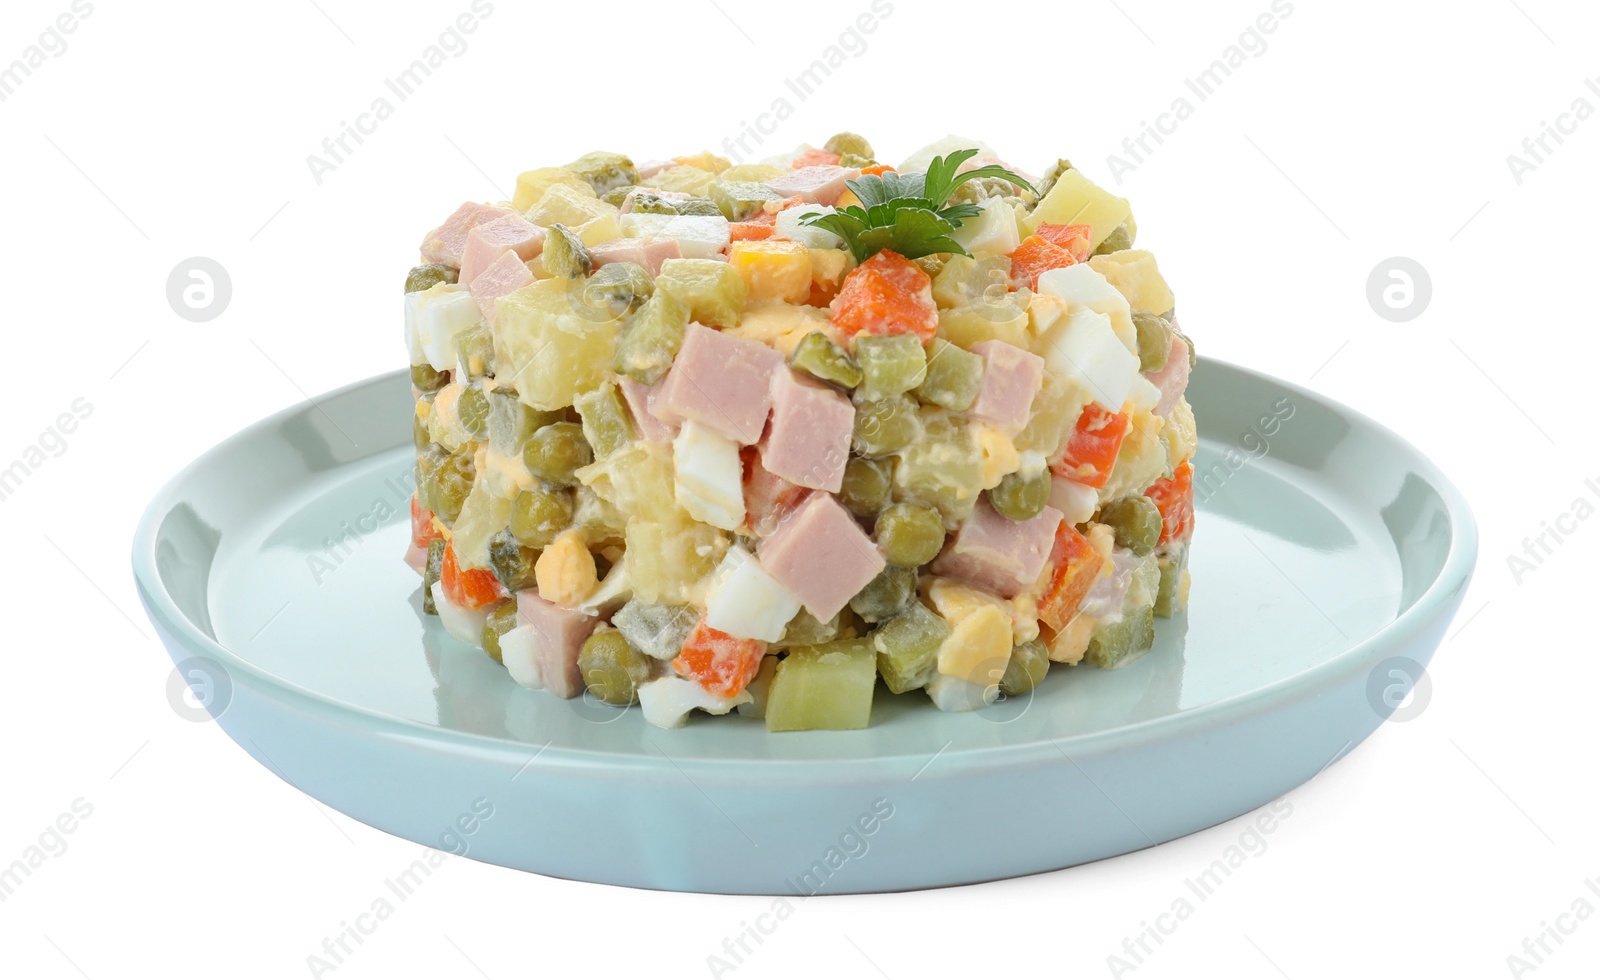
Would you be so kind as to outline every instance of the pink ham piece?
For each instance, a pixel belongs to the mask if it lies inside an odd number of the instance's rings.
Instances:
[[[468,233],[461,261],[459,281],[470,285],[473,279],[508,250],[514,252],[525,263],[541,253],[547,231],[516,214],[506,214],[472,228]]]
[[[972,515],[959,529],[951,542],[930,567],[935,574],[961,579],[1010,599],[1036,583],[1051,552],[1057,529],[1063,517],[1060,511],[1047,505],[1037,516],[1022,522],[1014,522],[998,514],[985,499],[979,501]]]
[[[860,169],[829,165],[819,165],[799,168],[766,181],[766,186],[785,198],[799,196],[806,202],[831,206],[836,203],[847,189],[846,182],[858,178],[861,174]]]
[[[677,435],[678,426],[668,424],[657,418],[649,409],[659,395],[660,383],[654,386],[647,386],[630,377],[620,376],[617,381],[642,438],[648,442],[668,443]]]
[[[984,359],[984,370],[979,394],[966,414],[971,418],[991,424],[1009,435],[1017,435],[1026,425],[1030,416],[1030,408],[1043,380],[1044,360],[1038,356],[1001,340],[988,340],[972,345],[970,350]]]
[[[671,425],[688,418],[742,445],[753,445],[760,439],[772,402],[771,376],[784,366],[784,354],[758,341],[731,336],[697,323],[690,323],[681,347],[661,385],[655,404],[650,409],[658,419]]]
[[[808,497],[810,491],[770,472],[762,464],[758,450],[754,447],[746,447],[740,452],[744,467],[743,488],[747,527],[756,538],[763,538],[771,534],[788,515]]]
[[[516,252],[508,250],[503,253],[476,277],[469,286],[469,290],[477,303],[485,320],[492,329],[497,315],[495,300],[516,290],[533,281],[534,277]]]
[[[1185,390],[1191,372],[1188,344],[1176,334],[1166,362],[1160,369],[1145,374],[1146,379],[1159,389],[1161,396],[1153,410],[1156,415],[1165,418],[1177,404]]]
[[[777,528],[757,547],[760,566],[802,600],[806,609],[819,620],[828,621],[883,569],[886,563],[876,546],[836,497],[828,493],[812,493],[807,500],[780,522]]]
[[[850,401],[833,389],[803,378],[793,370],[780,369],[772,377],[772,422],[760,445],[760,461],[767,471],[800,486],[838,493],[850,449],[855,410]]]
[[[576,698],[584,689],[584,683],[578,665],[578,654],[583,643],[594,631],[601,619],[545,601],[534,588],[517,592],[517,624],[529,626],[533,630],[537,643],[540,680],[546,689],[563,698]]]
[[[439,226],[428,234],[420,246],[422,262],[427,263],[442,264],[459,269],[469,233],[474,227],[513,212],[504,208],[470,202],[465,202]]]
[[[651,238],[620,238],[591,247],[589,251],[595,268],[616,262],[632,262],[642,266],[653,276],[657,276],[664,261],[683,257],[679,243],[673,239]]]

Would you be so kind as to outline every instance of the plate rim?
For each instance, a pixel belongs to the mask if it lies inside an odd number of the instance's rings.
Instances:
[[[1366,669],[1373,650],[1403,650],[1424,633],[1464,594],[1475,569],[1479,539],[1476,521],[1465,495],[1427,455],[1389,427],[1331,397],[1243,365],[1217,358],[1201,357],[1208,369],[1230,371],[1325,406],[1395,444],[1444,501],[1449,519],[1450,547],[1434,580],[1413,603],[1369,636],[1348,645],[1329,659],[1252,690],[1234,694],[1202,707],[1104,729],[1010,745],[983,745],[941,750],[950,772],[1032,765],[1065,754],[1069,760],[1116,748],[1180,739],[1315,695]],[[532,761],[525,758],[530,743],[432,725],[347,702],[274,674],[206,635],[178,606],[160,579],[155,550],[160,525],[185,486],[227,447],[258,436],[331,400],[392,382],[404,374],[403,368],[356,381],[272,413],[215,443],[165,481],[143,509],[132,540],[132,568],[139,597],[153,623],[170,638],[168,653],[176,659],[175,641],[189,655],[217,661],[236,685],[242,676],[258,692],[323,719],[391,740],[424,740],[452,751],[480,756],[504,756],[507,764],[545,771],[589,767],[599,759],[609,768],[655,769],[660,760],[649,754],[546,745]],[[924,751],[849,758],[770,759],[687,757],[674,760],[699,772],[745,771],[755,762],[770,770],[821,769],[834,783],[876,778],[881,764],[926,756]]]

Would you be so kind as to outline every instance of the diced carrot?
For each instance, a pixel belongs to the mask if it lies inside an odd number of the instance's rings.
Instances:
[[[844,335],[852,338],[858,334],[879,335],[912,334],[925,342],[934,337],[938,324],[937,310],[932,295],[930,278],[921,268],[897,253],[887,250],[881,250],[849,273],[830,305],[833,325]]]
[[[443,537],[435,523],[433,514],[421,506],[418,497],[414,494],[410,502],[410,515],[413,546],[424,550],[432,540]]]
[[[1034,234],[1023,240],[1011,254],[1012,263],[1011,277],[1014,288],[1036,289],[1038,278],[1044,271],[1078,264],[1073,253],[1038,234]]]
[[[744,690],[757,673],[767,645],[764,641],[738,638],[708,626],[702,617],[693,627],[673,665],[678,675],[696,681],[711,694],[721,697],[731,697]]]
[[[1055,475],[1096,488],[1104,487],[1115,463],[1123,441],[1129,430],[1129,417],[1123,413],[1111,413],[1093,402],[1084,408],[1076,422],[1074,432],[1068,440],[1060,458],[1052,464],[1051,468]]]
[[[440,580],[445,596],[452,604],[470,609],[478,609],[496,602],[507,595],[498,578],[491,571],[480,569],[460,569],[452,546],[446,546],[443,557]]]
[[[830,283],[820,282],[814,279],[812,283],[810,295],[807,300],[807,305],[822,308],[828,307],[838,292],[838,286]]]
[[[774,202],[770,201],[763,205],[763,210],[767,220],[775,221],[775,214],[789,208],[811,203],[802,195],[794,195]]]
[[[1193,469],[1190,462],[1186,461],[1176,468],[1173,477],[1158,479],[1144,494],[1155,502],[1164,522],[1158,543],[1165,544],[1174,541],[1185,541],[1192,537],[1195,513],[1194,508]]]
[[[1061,631],[1078,611],[1086,594],[1100,575],[1105,559],[1072,524],[1062,520],[1058,528],[1049,562],[1049,581],[1038,603],[1039,620],[1053,630]]]
[[[754,221],[730,222],[730,241],[751,241],[768,239],[773,235],[775,228],[774,224],[770,222]]]
[[[873,175],[880,176],[884,173],[889,172],[896,172],[895,168],[891,166],[883,164],[877,164],[862,169],[862,175]]]
[[[1035,234],[1067,250],[1079,264],[1087,260],[1092,252],[1091,239],[1093,229],[1092,225],[1078,224],[1067,225],[1043,223],[1037,227]]]
[[[807,150],[795,159],[792,165],[794,169],[798,169],[809,166],[830,165],[837,165],[841,159],[840,155],[822,148],[812,148]]]

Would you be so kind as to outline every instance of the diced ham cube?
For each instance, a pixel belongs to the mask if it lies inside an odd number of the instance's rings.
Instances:
[[[1146,373],[1144,377],[1160,390],[1160,398],[1153,410],[1154,414],[1165,418],[1177,404],[1185,391],[1191,371],[1188,344],[1175,333],[1166,363],[1158,370]]]
[[[781,369],[772,376],[772,422],[760,445],[761,461],[766,470],[800,486],[838,493],[849,454],[855,411],[850,401],[833,389],[803,377],[793,370]]]
[[[1036,516],[1020,523],[1000,516],[984,498],[976,506],[971,517],[960,527],[950,543],[931,566],[936,574],[962,579],[1010,598],[1029,588],[1037,581],[1052,550],[1062,513],[1048,505]]]
[[[469,232],[477,226],[513,212],[504,208],[470,202],[465,202],[447,218],[441,226],[428,233],[420,246],[421,258],[424,263],[435,263],[460,268]]]
[[[632,262],[642,266],[653,276],[658,275],[663,261],[683,257],[679,242],[669,238],[620,238],[593,246],[589,249],[594,268],[617,262]]]
[[[758,447],[746,447],[740,452],[744,470],[743,489],[746,513],[746,524],[754,537],[761,538],[771,533],[786,516],[806,498],[810,491],[770,472],[762,465]]]
[[[798,196],[808,203],[816,203],[830,206],[836,203],[847,189],[846,182],[862,175],[859,169],[842,167],[835,165],[820,165],[801,167],[764,182],[770,189],[784,197]]]
[[[1030,408],[1043,380],[1044,360],[1037,355],[1000,340],[985,340],[969,348],[984,359],[984,370],[979,393],[967,413],[971,418],[990,423],[1012,437],[1023,430],[1030,418]]]
[[[668,424],[655,416],[650,409],[658,395],[661,385],[647,386],[629,376],[619,376],[618,383],[642,439],[649,442],[668,443],[677,435],[677,426]]]
[[[872,540],[831,493],[813,493],[803,504],[780,523],[776,530],[759,544],[758,558],[768,573],[799,597],[807,610],[819,620],[828,621],[885,567],[885,560]]]
[[[459,281],[468,284],[505,252],[512,251],[524,262],[534,259],[542,250],[547,231],[516,214],[507,214],[472,228],[468,234],[461,262]]]
[[[785,365],[782,353],[758,341],[732,336],[692,322],[669,372],[660,383],[661,391],[652,410],[659,420],[671,423],[688,418],[745,446],[759,441],[772,403],[772,375]]]
[[[534,278],[524,262],[515,252],[509,250],[503,253],[474,279],[469,288],[485,319],[492,329],[497,315],[495,300],[532,282]]]
[[[599,618],[557,605],[542,598],[534,588],[517,592],[517,623],[532,628],[536,642],[538,675],[544,688],[563,698],[577,697],[585,688],[578,665],[578,653],[583,643],[593,632],[599,623]]]

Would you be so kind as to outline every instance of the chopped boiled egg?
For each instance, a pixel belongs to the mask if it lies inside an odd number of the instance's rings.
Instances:
[[[706,624],[717,630],[741,638],[776,642],[782,638],[786,626],[800,610],[801,600],[762,568],[757,559],[742,547],[735,545],[728,550],[713,575],[707,599]]]
[[[537,634],[531,625],[520,625],[501,635],[499,642],[503,663],[513,680],[522,687],[539,690],[544,688],[539,659]]]
[[[452,603],[445,595],[442,582],[435,582],[430,589],[442,624],[449,635],[463,642],[478,646],[482,641],[482,634],[489,611],[488,607],[480,609],[471,609]]]
[[[738,445],[730,439],[690,419],[684,422],[673,443],[675,499],[695,519],[725,530],[736,530],[743,522],[745,513],[742,482],[743,472]]]
[[[1107,315],[1080,308],[1052,327],[1041,339],[1039,347],[1051,371],[1080,385],[1093,400],[1112,413],[1120,411],[1140,378],[1138,357],[1119,340]]]
[[[1070,312],[1086,309],[1108,316],[1117,338],[1132,352],[1137,353],[1137,334],[1132,322],[1130,305],[1126,297],[1097,270],[1085,263],[1049,270],[1038,277],[1038,292],[1056,296],[1066,301]]]
[[[698,708],[712,714],[725,714],[737,706],[754,700],[746,690],[731,697],[723,697],[712,694],[697,682],[676,676],[664,676],[641,685],[637,691],[645,722],[658,727],[667,728],[682,727],[691,711]]]
[[[413,363],[418,362],[418,353],[435,371],[447,371],[456,368],[458,359],[456,342],[458,335],[475,327],[482,318],[482,312],[465,285],[440,283],[424,291],[406,294],[406,331],[409,345],[413,348]]]

